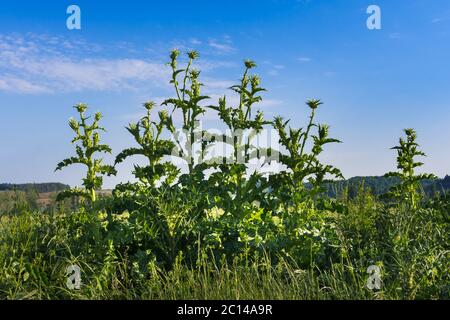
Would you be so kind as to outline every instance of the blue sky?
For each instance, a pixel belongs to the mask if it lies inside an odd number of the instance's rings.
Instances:
[[[333,135],[345,143],[328,148],[323,159],[340,167],[346,177],[358,175],[380,175],[395,169],[395,153],[388,149],[396,144],[404,127],[417,128],[420,142],[428,156],[424,170],[443,176],[450,172],[450,62],[450,3],[446,0],[372,0],[184,1],[5,1],[0,2],[0,182],[37,182],[58,181],[78,185],[83,171],[76,167],[54,174],[55,163],[72,154],[71,133],[66,120],[75,113],[71,106],[81,101],[105,114],[104,125],[108,130],[104,137],[116,153],[133,142],[123,127],[129,122],[137,119],[142,112],[141,103],[150,99],[158,101],[173,94],[168,84],[167,57],[169,50],[176,47],[183,51],[196,48],[202,56],[197,65],[201,70],[206,92],[214,99],[225,93],[230,94],[227,88],[241,76],[243,59],[250,58],[257,62],[263,86],[268,89],[261,107],[269,119],[278,114],[291,119],[293,124],[303,125],[308,114],[303,102],[308,98],[321,98],[325,103],[319,114],[320,121],[331,125]],[[66,8],[74,3],[81,8],[82,30],[66,29]],[[366,27],[367,7],[373,3],[381,7],[382,30],[370,30]],[[132,161],[119,167],[119,177],[106,179],[106,188],[127,179]],[[214,126],[215,120],[210,116],[205,119],[206,126]]]

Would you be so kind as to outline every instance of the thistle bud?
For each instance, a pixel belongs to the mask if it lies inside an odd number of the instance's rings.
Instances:
[[[171,61],[172,60],[176,60],[180,53],[178,49],[173,49],[170,54]]]
[[[149,119],[146,117],[142,119],[141,122],[142,126],[145,128],[149,128],[150,124]]]
[[[278,116],[274,118],[274,124],[275,128],[282,128],[284,127],[283,118],[280,116]]]
[[[168,118],[168,114],[167,110],[162,110],[158,112],[160,120],[160,121],[164,123],[166,122]]]
[[[323,104],[319,99],[311,99],[307,101],[306,104],[313,110],[317,109],[319,106]]]
[[[404,131],[407,136],[415,137],[414,138],[414,140],[417,136],[417,135],[414,129],[407,128],[409,129],[405,129]]]
[[[98,145],[98,144],[100,140],[99,134],[97,133],[95,133],[93,137],[94,145]]]
[[[79,127],[79,123],[73,118],[72,117],[69,121],[69,125],[72,130],[77,131],[78,131]]]
[[[251,85],[253,89],[256,89],[260,84],[260,79],[257,75],[253,75],[250,80],[251,81]]]
[[[176,69],[177,67],[177,59],[179,55],[179,50],[175,49],[173,50],[172,50],[170,54],[171,62],[169,63],[173,69]]]
[[[256,67],[256,63],[254,61],[250,60],[245,60],[244,62],[245,66],[247,69],[251,69],[255,67]]]
[[[80,104],[82,103],[78,104],[75,106],[73,107],[76,108],[79,113],[84,113],[87,109],[88,108],[86,104]]]
[[[197,51],[193,50],[193,51],[188,52],[188,54],[187,54],[190,59],[194,60],[198,58],[199,57],[199,53]]]
[[[139,131],[138,125],[135,123],[130,123],[129,126],[129,131],[134,132]]]
[[[155,107],[155,103],[152,101],[147,101],[149,102],[146,102],[142,105],[149,111],[150,111]]]
[[[198,79],[199,75],[200,75],[200,71],[196,69],[192,69],[190,72],[190,77],[193,79]]]

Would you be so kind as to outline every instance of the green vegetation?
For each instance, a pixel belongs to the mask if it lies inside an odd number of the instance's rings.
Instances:
[[[83,180],[84,189],[75,188],[66,190],[58,194],[58,200],[62,200],[69,197],[78,196],[83,197],[92,202],[96,202],[96,190],[100,190],[103,184],[103,179],[102,175],[108,174],[109,175],[116,174],[114,167],[108,165],[104,165],[102,159],[96,159],[94,156],[95,153],[112,153],[111,147],[100,143],[100,138],[99,131],[106,131],[98,125],[102,117],[101,113],[97,112],[94,116],[93,124],[88,123],[89,117],[84,116],[88,106],[84,104],[79,104],[74,107],[79,112],[80,122],[72,118],[69,122],[70,128],[75,132],[75,136],[71,143],[75,144],[76,152],[76,156],[64,160],[57,165],[56,171],[61,170],[65,167],[78,164],[86,166],[87,170],[86,176]]]
[[[398,154],[397,161],[399,172],[392,172],[385,175],[388,176],[399,177],[401,181],[400,184],[392,188],[390,195],[405,200],[412,209],[416,209],[417,208],[420,195],[418,192],[420,185],[420,181],[427,180],[432,180],[438,178],[431,174],[422,174],[416,175],[415,172],[416,168],[420,167],[424,164],[420,162],[415,162],[415,157],[420,156],[424,157],[426,154],[418,150],[419,145],[416,142],[416,132],[412,129],[405,129],[405,132],[407,139],[400,138],[399,143],[400,145],[391,149],[397,150]]]
[[[225,95],[214,105],[200,104],[210,99],[201,94],[200,72],[192,68],[199,53],[189,52],[186,68],[179,68],[179,51],[172,51],[170,61],[175,97],[165,100],[161,107],[171,106],[171,110],[159,110],[157,119],[152,113],[156,107],[152,102],[145,103],[146,115],[126,128],[138,146],[124,149],[116,157],[116,164],[140,156],[148,160],[144,167],[136,165],[133,173],[137,181],[117,185],[110,196],[97,197],[104,174],[115,174],[116,168],[103,165],[102,159],[92,155],[98,152],[112,152],[108,146],[100,144],[98,135],[100,115],[96,113],[93,124],[87,125],[86,105],[77,105],[81,121],[71,120],[70,127],[76,132],[77,156],[62,162],[57,169],[73,164],[84,164],[88,169],[83,188],[62,192],[63,197],[74,196],[85,199],[69,210],[63,205],[43,214],[26,207],[0,216],[0,298],[16,299],[450,299],[450,194],[436,192],[432,197],[424,195],[420,188],[421,180],[435,178],[430,175],[416,175],[414,169],[421,165],[414,158],[420,155],[413,130],[407,130],[407,140],[401,139],[397,159],[399,172],[395,174],[391,196],[382,197],[373,193],[361,183],[352,196],[349,187],[342,188],[334,197],[326,196],[327,190],[332,184],[326,178],[343,179],[340,170],[319,160],[326,145],[341,142],[329,136],[329,127],[316,121],[322,104],[320,100],[306,101],[310,116],[304,128],[293,128],[280,117],[267,121],[261,111],[255,111],[264,91],[257,76],[250,74],[257,64],[245,60],[243,76],[231,89],[240,96],[237,106],[229,105]],[[208,108],[215,111],[231,133],[223,135],[213,134],[199,128],[197,122]],[[254,139],[265,128],[274,128],[279,135],[283,152],[253,144]],[[267,174],[249,170],[249,160],[262,155],[261,160],[266,164],[278,160],[287,169]],[[82,269],[80,290],[71,290],[66,285],[66,267],[76,265]],[[367,288],[369,266],[379,266],[382,285],[379,289]],[[233,151],[220,157],[209,152],[221,143],[229,145]],[[181,113],[184,138],[174,127],[174,112]],[[187,169],[185,174],[170,161],[170,156],[186,161]]]
[[[366,190],[370,191],[373,194],[379,196],[386,194],[394,187],[400,184],[401,180],[397,177],[373,176],[369,176],[365,177],[354,177],[347,180],[339,181],[328,181],[324,183],[325,193],[328,196],[334,198],[341,196],[344,191],[348,191],[349,196],[353,198],[356,197],[361,186]],[[419,188],[421,192],[429,197],[432,197],[439,193],[445,193],[450,191],[450,176],[446,176],[444,179],[422,180]]]
[[[26,192],[33,191],[40,193],[56,192],[61,191],[68,189],[69,189],[69,186],[64,184],[58,183],[49,183],[17,184],[13,184],[1,183],[0,186],[0,191],[22,191]]]

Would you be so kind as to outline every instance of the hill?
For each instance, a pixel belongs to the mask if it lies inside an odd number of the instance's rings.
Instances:
[[[34,191],[38,193],[43,193],[56,192],[64,190],[70,188],[69,186],[61,183],[34,183],[20,184],[0,183],[0,191],[20,191],[29,192]]]
[[[342,181],[333,181],[327,182],[325,186],[327,191],[326,192],[330,197],[334,197],[348,187],[349,196],[352,197],[358,193],[358,189],[364,186],[364,189],[369,190],[376,195],[381,195],[387,193],[391,187],[399,184],[400,180],[396,177],[372,176],[365,177],[355,177]],[[430,180],[424,180],[422,183],[422,187],[424,192],[429,195],[438,192],[446,192],[450,191],[450,176],[446,176],[444,179]]]

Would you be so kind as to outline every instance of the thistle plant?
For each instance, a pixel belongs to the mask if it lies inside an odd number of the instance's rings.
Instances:
[[[213,135],[211,141],[220,140],[233,148],[233,154],[228,157],[224,155],[218,158],[210,160],[211,166],[219,169],[219,172],[214,173],[210,176],[209,183],[213,185],[217,185],[217,189],[223,200],[222,202],[227,204],[230,211],[241,212],[243,203],[247,202],[251,203],[255,198],[260,198],[261,190],[263,190],[265,185],[262,180],[260,174],[255,172],[250,177],[246,177],[246,170],[249,160],[259,155],[260,149],[252,144],[253,139],[263,130],[264,126],[271,123],[265,120],[262,111],[257,111],[255,115],[252,115],[254,105],[263,100],[259,93],[267,91],[260,86],[260,78],[256,75],[250,75],[250,71],[257,66],[251,59],[244,62],[244,72],[239,84],[235,85],[230,88],[239,95],[239,104],[236,106],[228,106],[226,96],[219,99],[218,106],[207,106],[218,112],[218,116],[228,127],[230,135],[225,134],[221,137]],[[215,145],[211,145],[206,146],[206,150]]]
[[[176,97],[165,100],[162,104],[166,106],[173,105],[172,115],[177,110],[181,112],[183,119],[183,130],[186,135],[186,143],[183,149],[179,137],[175,132],[175,128],[168,127],[169,130],[175,137],[177,144],[179,156],[187,161],[189,172],[193,172],[195,166],[194,159],[193,146],[197,143],[201,143],[201,139],[203,132],[198,131],[199,116],[205,113],[205,109],[198,103],[210,97],[201,95],[201,87],[204,85],[199,81],[200,71],[193,68],[193,63],[199,56],[198,52],[194,51],[187,52],[188,60],[188,65],[184,68],[178,68],[178,59],[180,52],[177,50],[173,50],[170,55],[171,60],[168,64],[172,70],[172,77],[170,82],[174,86]]]
[[[280,154],[280,161],[291,170],[282,174],[282,178],[288,181],[282,182],[297,189],[303,189],[304,183],[309,182],[315,194],[320,190],[327,174],[339,178],[343,178],[341,171],[333,166],[324,164],[319,160],[319,156],[323,151],[325,145],[332,143],[339,143],[342,141],[329,137],[329,126],[324,124],[317,124],[315,121],[316,110],[323,104],[320,100],[314,99],[306,102],[310,110],[309,122],[306,129],[302,128],[296,129],[288,126],[289,121],[285,121],[280,117],[274,118],[273,127],[277,130],[280,137],[280,143],[287,150],[287,154]],[[306,147],[311,138],[313,143],[311,149],[308,153]],[[313,134],[313,130],[316,130],[316,134]]]
[[[72,141],[72,144],[75,144],[76,156],[71,157],[60,162],[55,170],[55,172],[69,166],[79,164],[83,165],[87,167],[87,172],[82,184],[85,189],[77,188],[66,190],[58,194],[57,200],[60,201],[66,198],[74,196],[80,196],[85,198],[92,202],[96,202],[96,191],[102,188],[104,175],[115,175],[116,171],[113,166],[103,164],[103,159],[95,157],[96,153],[107,153],[111,154],[112,150],[108,145],[100,143],[100,131],[107,131],[98,125],[102,117],[100,112],[95,113],[94,118],[91,124],[88,123],[90,116],[86,116],[85,113],[88,108],[87,104],[79,104],[74,107],[79,114],[79,120],[72,118],[69,121],[70,128],[75,132],[75,136]]]
[[[409,206],[413,209],[417,208],[418,203],[420,199],[420,194],[417,192],[420,187],[420,182],[428,179],[432,180],[438,178],[432,174],[416,174],[416,169],[424,165],[422,163],[415,160],[416,157],[426,157],[426,154],[418,149],[420,145],[416,142],[417,136],[416,130],[410,129],[405,129],[406,138],[401,137],[399,140],[399,145],[390,149],[393,150],[397,150],[397,164],[398,172],[391,172],[384,175],[387,177],[398,177],[401,179],[401,183],[390,190],[390,195],[391,195],[397,198],[403,198]]]
[[[258,94],[267,90],[260,86],[260,78],[256,75],[249,75],[250,70],[256,67],[256,63],[247,59],[244,63],[245,68],[240,83],[231,87],[239,96],[239,104],[237,107],[227,106],[226,97],[219,99],[219,106],[209,106],[209,108],[217,111],[220,119],[225,123],[232,134],[232,136],[225,137],[224,141],[231,145],[234,151],[232,162],[241,164],[242,160],[248,161],[251,155],[252,139],[263,129],[264,125],[270,124],[270,121],[265,121],[262,111],[258,110],[255,116],[252,118],[252,110],[255,104],[262,101],[262,97]],[[251,130],[246,138],[244,135],[244,130]]]
[[[163,128],[167,127],[174,131],[173,121],[171,116],[169,116],[167,111],[163,110],[159,112],[159,121],[153,121],[151,113],[155,106],[155,103],[150,101],[143,104],[148,113],[136,123],[131,123],[126,129],[134,138],[140,148],[127,148],[117,155],[115,163],[116,165],[122,162],[127,158],[132,156],[141,155],[147,159],[148,165],[144,167],[135,165],[133,174],[143,183],[149,186],[153,186],[164,177],[167,183],[171,183],[176,177],[179,171],[173,163],[165,162],[161,162],[163,157],[170,154],[175,145],[169,140],[162,139]]]

